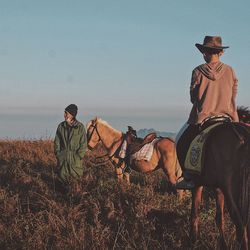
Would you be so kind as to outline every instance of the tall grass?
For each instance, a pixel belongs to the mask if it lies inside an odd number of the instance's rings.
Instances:
[[[149,175],[145,175],[132,172],[132,183],[129,187],[126,183],[118,183],[115,176],[113,167],[110,163],[93,165],[95,154],[102,153],[100,148],[92,154],[88,154],[84,161],[84,175],[80,181],[73,180],[66,185],[60,183],[57,176],[56,160],[53,153],[53,144],[51,140],[28,141],[15,140],[9,141],[0,141],[0,249],[7,249],[218,249],[218,231],[214,223],[215,205],[213,199],[202,205],[200,217],[201,231],[200,240],[194,245],[190,245],[189,234],[189,218],[191,202],[189,194],[183,201],[178,201],[175,194],[166,181],[165,177],[161,171],[156,172]],[[227,218],[226,230],[230,249],[235,249],[234,234],[229,218]]]

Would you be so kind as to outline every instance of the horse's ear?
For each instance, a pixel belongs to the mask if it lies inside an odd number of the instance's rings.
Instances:
[[[91,120],[92,124],[95,124],[97,121],[97,117],[95,117],[95,118]]]

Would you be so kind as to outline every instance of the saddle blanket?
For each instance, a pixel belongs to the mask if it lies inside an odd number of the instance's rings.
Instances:
[[[210,131],[217,126],[223,124],[221,123],[215,123],[202,131],[201,133],[194,138],[190,145],[186,156],[185,163],[185,169],[191,172],[194,172],[200,174],[202,169],[203,161],[203,156],[205,143]]]
[[[155,139],[151,142],[146,144],[137,152],[131,155],[130,160],[131,161],[135,159],[136,160],[143,160],[150,161],[151,157],[152,157],[154,148],[154,144],[160,139],[158,138]]]
[[[119,153],[119,157],[123,159],[126,157],[127,146],[127,142],[125,139],[122,145]]]

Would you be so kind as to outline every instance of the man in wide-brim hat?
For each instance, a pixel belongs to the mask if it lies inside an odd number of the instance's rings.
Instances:
[[[225,116],[230,117],[232,121],[238,122],[237,106],[235,101],[237,92],[238,81],[231,66],[225,64],[220,61],[220,57],[224,53],[224,49],[230,48],[227,46],[223,46],[221,37],[217,36],[206,36],[204,39],[203,44],[196,43],[195,45],[203,55],[203,57],[206,63],[200,65],[193,70],[190,87],[190,98],[193,105],[188,121],[183,127],[177,136],[177,155],[185,176],[185,166],[184,166],[186,154],[190,143],[199,132],[199,126],[207,118],[215,116]],[[176,188],[183,189],[190,189],[194,187],[194,184],[186,178],[177,182]]]

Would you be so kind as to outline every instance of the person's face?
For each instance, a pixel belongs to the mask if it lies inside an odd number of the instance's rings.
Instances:
[[[66,111],[64,111],[64,117],[66,121],[70,121],[74,118],[71,114]]]

